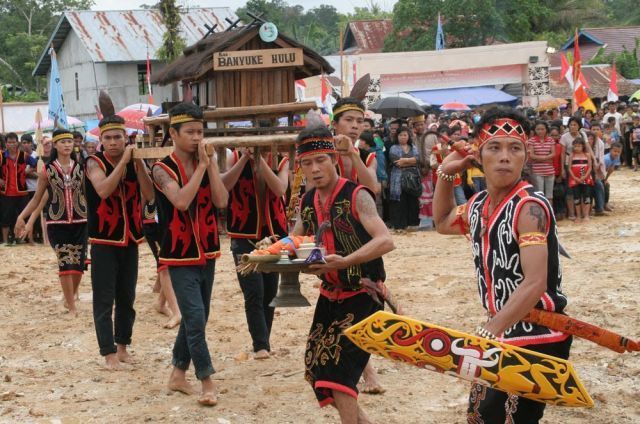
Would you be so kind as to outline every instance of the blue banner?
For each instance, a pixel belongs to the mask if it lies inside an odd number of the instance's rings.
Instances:
[[[50,81],[48,97],[49,101],[49,110],[48,114],[50,119],[52,119],[57,127],[61,128],[68,129],[68,123],[66,113],[64,107],[63,92],[60,79],[56,56],[55,52],[52,47],[50,51],[51,61]]]
[[[441,50],[445,49],[445,41],[444,34],[442,26],[440,14],[438,14],[438,21],[436,39],[436,50]]]

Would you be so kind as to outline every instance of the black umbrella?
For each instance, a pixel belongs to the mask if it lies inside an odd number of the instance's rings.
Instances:
[[[423,109],[415,102],[407,98],[398,96],[394,97],[386,97],[379,100],[369,107],[369,109],[379,114],[383,115],[383,117],[406,118],[422,115],[424,114]]]

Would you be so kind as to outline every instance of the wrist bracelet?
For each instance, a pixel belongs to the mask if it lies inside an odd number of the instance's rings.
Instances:
[[[446,174],[442,171],[442,165],[439,165],[436,172],[438,179],[441,179],[450,182],[454,182],[456,175],[452,175]]]
[[[497,340],[497,337],[492,333],[487,330],[483,327],[482,326],[478,326],[476,330],[476,334],[481,337],[491,340]]]

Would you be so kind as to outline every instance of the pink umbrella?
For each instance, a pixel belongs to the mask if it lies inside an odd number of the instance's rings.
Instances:
[[[134,132],[145,132],[145,127],[143,121],[144,117],[148,116],[149,110],[151,110],[151,115],[156,115],[161,111],[160,107],[152,104],[141,103],[137,103],[128,106],[116,113],[125,120],[125,125],[127,128],[127,132],[130,136]],[[100,132],[98,126],[87,133],[88,138],[98,140]]]
[[[450,102],[442,105],[440,107],[441,110],[465,111],[467,111],[471,110],[471,108],[465,104],[460,102]]]
[[[27,132],[34,131],[39,128],[43,131],[52,131],[54,128],[54,124],[53,119],[47,118],[37,122],[33,122],[27,130]],[[67,120],[69,126],[69,130],[73,130],[80,129],[84,128],[84,123],[78,119],[74,117],[68,115]]]

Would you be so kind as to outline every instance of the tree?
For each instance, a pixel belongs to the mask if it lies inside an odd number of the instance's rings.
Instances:
[[[53,30],[59,19],[61,13],[66,10],[87,9],[93,4],[93,0],[14,0],[0,2],[0,81],[30,89],[36,88],[38,84],[38,79],[34,78],[31,74],[40,55],[44,49],[50,34]]]
[[[394,30],[385,41],[385,51],[407,51],[434,50],[438,12],[442,17],[447,47],[466,47],[486,44],[503,38],[504,26],[503,20],[496,8],[496,2],[491,0],[443,0],[439,2],[415,0],[399,0],[395,5],[393,11],[393,18]]]
[[[180,21],[181,23],[180,9],[175,0],[162,0],[158,3],[163,22],[166,28],[163,37],[163,43],[157,53],[158,58],[168,63],[172,62],[180,56],[187,44],[180,34]],[[177,83],[172,83],[172,101],[179,101],[179,92]]]
[[[630,50],[625,47],[622,52],[618,53],[614,52],[607,54],[604,53],[604,48],[601,48],[596,55],[589,62],[589,64],[616,64],[616,70],[623,76],[628,79],[636,79],[640,78],[640,63],[638,53],[640,49],[640,35],[636,40],[635,46]]]

